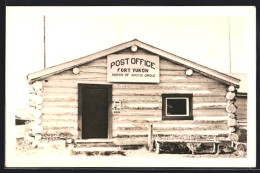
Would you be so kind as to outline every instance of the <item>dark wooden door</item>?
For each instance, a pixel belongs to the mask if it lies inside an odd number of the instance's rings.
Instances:
[[[107,138],[108,136],[108,105],[109,89],[107,86],[97,85],[90,85],[82,88],[82,103],[81,108],[82,106],[82,139],[97,138]]]

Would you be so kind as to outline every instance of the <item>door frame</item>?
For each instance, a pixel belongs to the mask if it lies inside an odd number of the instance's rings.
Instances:
[[[82,92],[83,88],[87,87],[90,88],[107,88],[108,90],[108,101],[107,99],[108,107],[108,116],[108,139],[112,139],[112,84],[94,84],[82,83],[78,83],[78,138],[81,139],[82,139]]]

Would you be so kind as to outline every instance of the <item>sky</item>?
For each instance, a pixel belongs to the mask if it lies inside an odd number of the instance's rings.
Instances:
[[[28,103],[27,101],[28,87],[25,77],[26,75],[43,69],[44,46],[43,41],[43,17],[45,14],[46,54],[46,66],[49,67],[56,65],[91,54],[131,40],[136,39],[184,58],[224,73],[229,73],[229,58],[231,55],[231,73],[247,73],[250,66],[249,62],[255,58],[250,54],[252,37],[252,30],[250,26],[252,22],[252,8],[219,7],[211,8],[153,7],[7,7],[6,24],[6,70],[7,80],[6,84],[10,95],[7,97],[14,98],[13,107],[26,107]]]

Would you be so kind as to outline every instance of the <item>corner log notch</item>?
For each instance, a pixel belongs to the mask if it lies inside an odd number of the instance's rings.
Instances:
[[[226,95],[226,99],[228,100],[226,108],[226,110],[228,113],[228,122],[229,130],[230,134],[234,133],[235,135],[235,133],[238,129],[237,115],[236,114],[237,110],[237,106],[235,105],[237,90],[238,89],[234,86],[229,86],[228,91],[228,93]]]
[[[32,147],[37,147],[40,139],[42,138],[41,135],[41,133],[43,129],[41,125],[41,121],[40,117],[42,116],[42,110],[41,112],[42,104],[43,100],[41,96],[42,94],[42,89],[43,87],[42,82],[38,81],[35,82],[29,85],[29,113],[31,117],[31,121],[29,124],[29,128],[27,133],[26,131],[26,136],[25,138],[27,143],[32,144]]]

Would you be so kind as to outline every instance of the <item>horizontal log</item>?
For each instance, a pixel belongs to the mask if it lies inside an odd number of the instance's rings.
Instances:
[[[223,88],[225,88],[225,90],[227,90],[227,86],[222,83],[218,82],[219,81],[205,82],[198,82],[188,83],[185,81],[181,82],[180,80],[180,82],[172,83],[158,83],[155,85],[162,86],[174,86],[172,85],[180,86],[198,86],[198,85],[202,87],[208,87],[208,86],[210,87],[219,86]],[[189,78],[191,77],[187,77],[185,78]],[[198,77],[200,76],[195,76]],[[180,77],[182,77],[181,75]],[[148,83],[147,85],[149,85]]]
[[[137,116],[141,118],[149,116],[157,117],[161,117],[162,115],[162,111],[158,109],[146,109],[142,110],[134,109],[121,109],[121,110],[120,114],[114,114],[114,116],[124,116],[133,117]],[[200,110],[193,110],[193,117],[205,117],[203,116],[213,117],[217,116],[226,117],[228,116],[228,114],[223,108],[222,112],[221,109],[202,109]]]
[[[238,122],[239,126],[247,126],[247,122]]]
[[[162,82],[169,83],[167,82],[178,83],[205,83],[216,82],[216,80],[210,78],[199,76],[188,76],[190,77],[184,76],[160,76],[160,82]]]
[[[155,121],[162,121],[162,117],[160,116],[147,116],[149,115],[145,116],[136,116],[138,115],[133,116],[129,116],[123,115],[125,116],[113,116],[113,121],[123,121],[127,120],[125,121],[129,120],[136,121],[134,120],[139,121],[139,120],[142,121],[146,122]]]
[[[153,125],[153,130],[159,130],[161,131],[166,130],[164,131],[173,130],[228,130],[228,126],[225,124],[205,124],[201,125],[189,124],[177,125],[179,124],[174,124],[170,126],[163,126]],[[141,125],[139,126],[129,127],[125,127],[122,125],[123,126],[115,127],[114,126],[113,130],[127,130],[131,131],[142,130],[146,130],[144,131],[148,132],[148,126]]]
[[[160,82],[163,83],[213,83],[217,82],[213,79],[203,77],[199,76],[183,77],[178,76],[174,77],[170,76],[161,76],[160,78]],[[100,74],[97,76],[94,74],[90,74],[90,73],[87,75],[81,75],[67,76],[63,75],[59,76],[58,75],[54,76],[51,76],[46,79],[51,80],[76,80],[84,80],[85,82],[90,81],[97,81],[106,82],[107,78],[108,77],[104,76],[106,77],[100,76],[105,74]]]
[[[224,93],[218,93],[219,90],[216,90],[216,92],[213,90],[199,90],[195,91],[191,90],[156,90],[127,90],[124,89],[120,90],[113,90],[112,93],[113,96],[119,96],[123,95],[127,97],[128,96],[156,96],[164,94],[181,93],[191,93],[195,96],[207,97],[212,96],[223,96],[226,94]]]
[[[239,122],[247,122],[247,119],[241,119],[243,118],[236,120]]]
[[[239,105],[247,105],[247,99],[244,99],[236,98],[236,104]]]
[[[156,124],[160,123],[165,124],[170,123],[168,124],[185,123],[204,123],[202,124],[209,123],[217,123],[215,124],[227,123],[227,116],[216,116],[208,117],[210,116],[198,117],[194,117],[194,120],[173,120],[163,121],[161,117],[158,116],[158,117],[149,116],[145,117],[124,116],[113,116],[113,124],[130,123],[151,123]]]
[[[247,115],[246,114],[242,114],[238,113],[237,116],[238,119],[242,119],[247,118]]]
[[[135,108],[141,107],[145,108],[146,107],[151,107],[149,108],[153,107],[155,108],[159,106],[160,108],[162,105],[162,100],[147,100],[143,101],[145,100],[141,100],[135,99],[137,100],[121,100],[121,108],[125,109],[130,107],[137,107]],[[136,103],[136,106],[135,105]]]
[[[184,70],[183,68],[183,70],[167,69],[160,69],[160,76],[185,76],[183,77],[187,76],[186,71],[188,70]],[[208,78],[208,77],[202,74],[197,72],[193,72],[193,74],[189,76],[199,76]]]
[[[193,84],[178,83],[172,84],[168,83],[150,84],[119,84],[115,83],[114,85],[113,83],[113,89],[149,89],[166,90],[171,89],[184,90],[182,89],[189,90],[199,90],[212,89],[216,89],[220,91],[218,92],[225,92],[226,94],[226,90],[225,86],[219,85],[209,85],[202,83],[191,83]]]
[[[106,74],[107,72],[107,67],[101,66],[80,66],[79,68],[78,66],[79,72],[79,74],[90,73],[90,74],[93,73],[91,74],[95,73],[99,73]],[[71,70],[67,70],[63,72],[59,73],[59,75],[76,75],[73,73],[73,69],[69,69]]]
[[[237,117],[240,118],[242,117],[247,118],[247,112],[245,111],[243,112],[239,111],[237,112],[236,113]]]
[[[117,99],[121,100],[122,104],[125,103],[160,103],[162,102],[162,98],[161,95],[151,96],[141,96],[143,95],[135,96],[127,96],[122,95],[118,96],[113,96],[112,99]],[[219,104],[221,102],[226,103],[227,100],[226,99],[223,95],[223,97],[214,96],[216,97],[202,97],[194,96],[193,98],[193,102],[194,104],[207,103],[207,104],[214,103],[218,102]]]
[[[242,110],[238,108],[236,114],[245,115],[247,115],[247,109],[242,109]]]
[[[240,106],[236,104],[235,104],[237,107],[237,111],[243,112],[247,112],[247,106]]]
[[[154,130],[153,133],[155,135],[188,135],[186,134],[195,135],[214,135],[223,134],[227,134],[230,132],[227,130],[194,130],[184,130],[168,131]],[[145,135],[145,136],[149,133],[146,131],[113,131],[113,134],[115,137],[121,135],[129,136],[129,137],[133,135],[136,136],[141,135],[141,136]]]
[[[44,87],[53,87],[57,88],[58,87],[69,88],[73,87],[77,88],[78,87],[78,83],[94,84],[109,84],[109,83],[101,81],[94,81],[78,80],[74,79],[76,80],[49,80],[48,78],[48,82],[44,82]]]
[[[55,134],[55,135],[64,134],[71,134],[72,136],[72,137],[76,138],[78,136],[78,132],[77,129],[65,129],[67,130],[63,129],[49,129],[47,130],[43,129],[42,136],[46,135],[44,134],[48,135]]]
[[[160,70],[160,76],[186,76],[186,72],[185,74],[186,70],[180,70],[176,71],[175,69],[171,70]]]
[[[114,114],[113,116],[113,120],[120,120],[118,121],[126,119],[126,120],[130,119],[128,120],[138,120],[151,119],[160,120],[160,121],[162,120],[162,116],[161,115],[151,114],[140,115],[136,114],[132,115],[120,114]]]
[[[201,109],[203,110],[193,110],[193,115],[194,117],[203,116],[226,116],[229,114],[224,110],[226,109],[203,109],[205,110]]]
[[[240,104],[236,102],[234,103],[238,108],[243,109],[247,109],[247,104]]]
[[[42,111],[44,114],[64,114],[68,115],[66,114],[77,115],[78,113],[78,109],[76,108],[68,108],[62,107],[58,108],[44,107],[43,106]]]
[[[140,116],[138,117],[145,116],[156,116],[158,117],[162,115],[162,110],[156,109],[151,109],[153,110],[147,109],[142,110],[134,109],[121,109],[120,114],[115,114],[115,116]]]
[[[103,73],[81,73],[76,75],[72,73],[73,74],[65,74],[61,73],[61,74],[54,75],[49,77],[50,80],[58,80],[56,79],[63,80],[70,80],[85,79],[93,79],[95,78],[102,79],[107,77],[107,75]]]
[[[208,97],[201,97],[195,96],[194,98],[193,96],[193,100],[194,104],[196,102],[226,102],[227,101],[225,97],[223,96]]]
[[[107,67],[101,66],[100,67],[96,66],[97,67],[89,66],[83,66],[79,68],[80,72],[80,74],[83,73],[100,73],[107,74]]]
[[[78,127],[78,123],[76,122],[53,122],[55,121],[51,122],[50,121],[48,122],[44,121],[40,124],[43,126],[44,129],[50,128],[48,129],[61,128],[59,129],[66,128],[70,128],[77,129]]]
[[[58,100],[78,100],[78,98],[77,94],[53,94],[47,93],[49,94],[43,93],[42,97],[44,101],[47,100],[53,100],[51,101]]]
[[[145,105],[143,101],[138,101],[138,100],[135,102],[122,102],[121,104],[121,108],[124,109],[144,109],[161,110],[162,108],[162,102],[158,103],[159,102],[149,102],[147,101],[146,100]],[[226,103],[215,103],[211,102],[213,103],[194,103],[193,106],[193,110],[208,110],[212,111],[212,110],[216,112],[216,109],[222,109],[222,113],[226,115],[227,114],[224,110],[226,106]]]
[[[77,101],[73,101],[70,100],[66,101],[45,101],[42,103],[42,107],[49,107],[53,108],[55,107],[59,108],[59,107],[74,108],[78,108],[78,103]]]
[[[113,96],[112,99],[117,99],[121,100],[122,103],[134,103],[138,101],[142,102],[140,103],[153,102],[157,102],[157,103],[162,101],[162,97],[160,95],[154,96],[128,96],[127,97],[123,95],[119,96]]]
[[[247,105],[238,104],[234,103],[237,107],[238,109],[243,110],[247,110]]]
[[[53,127],[49,126],[44,126],[43,128],[47,130],[65,130],[63,131],[67,130],[68,131],[75,130],[78,128],[72,127],[63,127],[51,126]]]
[[[200,89],[198,90],[207,89],[217,89],[221,90],[218,92],[222,92],[226,91],[226,89],[224,85],[219,85],[216,83],[194,83],[190,84],[186,83],[173,83],[175,84],[169,83],[147,84],[132,84],[118,83],[114,83],[113,85],[113,89],[159,89],[179,89],[177,88],[184,89]],[[71,88],[76,88],[78,87],[78,83],[84,83],[87,81],[85,80],[78,80],[74,79],[76,80],[48,80],[48,82],[43,82],[44,87],[52,87],[56,88],[60,87],[64,88],[68,88],[73,87]],[[99,82],[97,83],[104,84],[108,84],[105,82]],[[92,82],[86,82],[89,83],[94,83]]]
[[[122,104],[121,108],[128,109],[160,109],[158,110],[162,109],[162,105],[161,104],[157,104],[153,103],[154,104],[149,103],[151,104],[145,103],[147,104]]]
[[[54,102],[54,101],[59,102],[71,102],[69,101],[74,102],[78,102],[78,98],[45,98],[43,102],[43,103],[47,101]]]
[[[67,88],[60,87],[54,88],[55,87],[48,88],[50,87],[45,87],[44,90],[44,94],[50,93],[61,94],[76,94],[78,93],[78,89],[76,87],[70,88],[65,87]]]
[[[193,104],[193,108],[194,110],[199,109],[212,109],[210,108],[217,109],[223,109],[225,108],[227,104],[223,102],[217,102],[219,103],[215,102],[211,102],[213,103],[195,103]]]
[[[167,69],[182,70],[187,70],[187,68],[176,64],[168,60],[160,59],[159,65],[160,69]]]
[[[116,97],[116,96],[112,99],[120,99],[122,103],[121,107],[124,108],[149,108],[157,108],[157,107],[161,108],[162,100],[162,99],[160,96],[156,98],[144,97],[124,97],[126,96],[120,97]],[[77,100],[71,100],[67,99],[69,100],[59,100],[58,102],[56,101],[45,100],[42,104],[42,106],[46,106],[55,107],[53,106],[62,107],[78,107],[78,103]],[[222,102],[217,103],[213,102],[205,103],[201,102],[201,103],[196,102],[194,103],[193,104],[193,109],[206,109],[217,108],[215,109],[225,108],[226,103],[220,103]],[[242,109],[237,109],[240,110]]]
[[[43,88],[45,89],[47,87],[53,87],[58,88],[56,87],[69,88],[77,88],[78,86],[78,81],[74,80],[75,81],[69,81],[69,82],[65,80],[52,80],[48,79],[50,80],[43,82]]]
[[[171,123],[163,121],[161,122],[163,123],[156,123],[152,124],[154,129],[169,129],[178,127],[185,128],[196,128],[201,126],[204,127],[217,125],[218,126],[227,126],[227,124],[225,123],[215,124],[210,123],[206,124],[200,124],[199,122],[195,121],[185,120],[178,120],[177,122],[175,121]],[[149,123],[144,124],[138,123],[121,123],[123,124],[117,123],[119,124],[113,124],[113,129],[124,128],[137,128],[148,129]]]
[[[59,80],[71,82],[72,81],[77,81],[79,83],[88,83],[95,82],[96,84],[101,83],[107,83],[107,77],[83,77],[79,76],[81,77],[76,77],[76,78],[72,76],[73,77],[64,77],[64,78],[57,76],[51,76],[45,79],[48,80],[55,80],[59,81]]]
[[[57,122],[57,121],[61,122],[65,121],[70,122],[77,122],[78,120],[78,116],[76,115],[69,115],[53,114],[45,114],[41,116],[42,123],[43,122]]]
[[[204,121],[210,121],[208,120],[213,121],[223,121],[228,120],[228,116],[226,115],[222,115],[218,116],[198,116],[194,117],[195,122],[196,120],[199,121],[199,120]]]
[[[129,124],[139,124],[143,125],[150,124],[159,124],[163,125],[172,124],[207,124],[227,124],[227,120],[229,119],[222,117],[216,117],[215,119],[211,118],[202,118],[191,120],[161,120],[149,121],[145,121],[137,119],[130,119],[124,116],[125,117],[121,117],[121,119],[113,121],[113,125]]]

